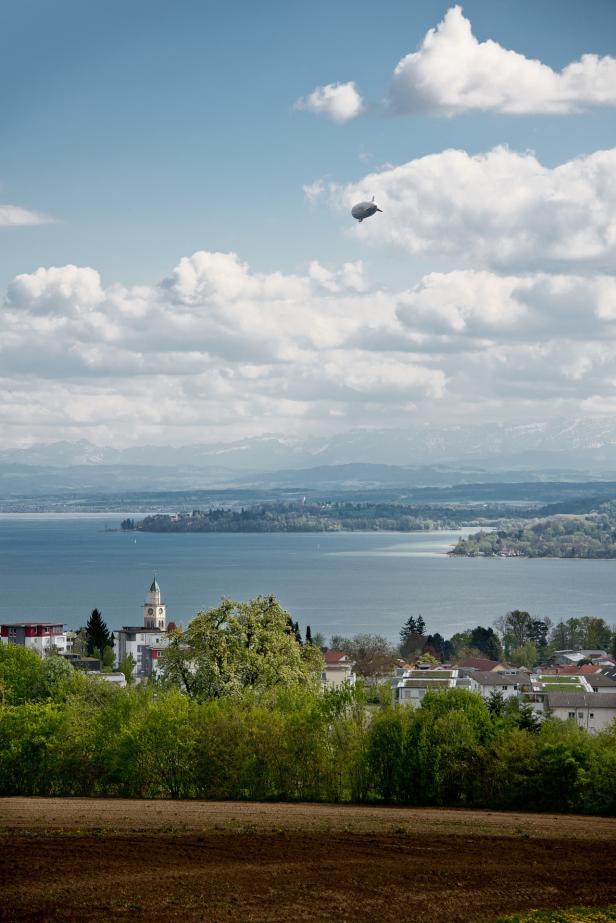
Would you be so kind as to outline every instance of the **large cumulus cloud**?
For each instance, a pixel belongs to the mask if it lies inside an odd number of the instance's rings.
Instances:
[[[589,402],[608,407],[616,395],[616,287],[613,275],[603,272],[497,272],[492,269],[460,269],[426,274],[417,284],[393,291],[372,283],[360,261],[332,267],[314,261],[297,274],[253,271],[237,254],[200,251],[182,259],[165,279],[142,287],[106,284],[93,267],[43,267],[17,277],[8,287],[0,313],[0,434],[7,445],[25,440],[87,437],[100,442],[224,440],[266,432],[311,433],[363,425],[400,425],[407,413],[428,418],[440,413],[452,418],[468,412],[506,415],[512,407],[558,401],[579,407]]]
[[[412,255],[430,255],[458,266],[557,269],[573,266],[612,268],[616,259],[616,149],[598,151],[551,168],[543,165],[532,152],[516,152],[501,146],[474,156],[463,150],[447,150],[366,175],[361,181],[334,190],[334,195],[345,208],[374,194],[384,213],[354,228],[358,237],[373,243],[385,243]],[[321,193],[332,193],[321,186]]]
[[[478,110],[517,114],[534,113],[567,113],[593,105],[616,106],[616,57],[585,54],[558,72],[541,62],[504,48],[492,39],[480,43],[473,34],[470,21],[464,17],[460,5],[449,9],[441,23],[434,29],[429,30],[417,51],[404,57],[395,69],[390,92],[394,108],[401,112],[424,112],[452,115],[471,110]]]

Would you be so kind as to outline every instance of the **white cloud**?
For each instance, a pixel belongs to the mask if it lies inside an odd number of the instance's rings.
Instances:
[[[355,235],[367,241],[392,245],[412,255],[433,255],[453,265],[553,269],[574,265],[613,267],[616,256],[616,149],[599,151],[552,168],[544,167],[532,153],[516,153],[502,146],[483,154],[471,155],[461,150],[448,150],[365,176],[360,182],[337,188],[333,194],[339,204],[349,209],[353,203],[374,195],[384,213],[354,228]]]
[[[454,6],[448,10],[442,22],[434,29],[429,30],[418,50],[404,57],[395,68],[390,94],[394,107],[401,112],[423,111],[451,115],[471,110],[492,111],[517,114],[532,113],[565,113],[595,105],[616,106],[616,57],[585,54],[558,72],[541,62],[504,48],[492,39],[480,43],[473,34],[470,21],[464,17],[461,6]]]
[[[36,225],[52,223],[54,219],[44,214],[32,211],[18,206],[10,205],[0,205],[0,227],[6,227]]]
[[[338,123],[343,123],[358,117],[365,109],[364,102],[354,82],[338,83],[317,87],[311,94],[296,101],[294,108],[301,110],[306,110],[323,115]]]
[[[78,313],[89,310],[102,301],[104,296],[98,272],[90,268],[68,265],[61,267],[38,268],[34,273],[18,275],[9,285],[7,291],[7,300],[10,305],[38,313]]]
[[[236,254],[200,251],[182,259],[165,280],[146,286],[105,285],[94,268],[70,266],[41,268],[13,279],[0,310],[0,433],[6,444],[31,439],[90,438],[96,441],[192,441],[235,438],[267,432],[321,432],[328,427],[400,425],[408,413],[430,417],[444,406],[450,414],[473,405],[476,415],[486,406],[504,416],[521,402],[564,400],[577,407],[592,396],[608,405],[616,393],[616,281],[613,275],[473,270],[429,273],[413,287],[392,292],[371,284],[361,261],[329,267],[313,261],[303,273],[255,272]]]

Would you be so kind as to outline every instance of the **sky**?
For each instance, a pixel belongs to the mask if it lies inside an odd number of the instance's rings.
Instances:
[[[470,0],[462,6],[428,0],[341,0],[267,3],[140,0],[6,0],[0,7],[0,90],[4,129],[0,136],[0,445],[87,439],[102,445],[228,441],[271,433],[308,437],[361,428],[400,428],[420,422],[542,421],[557,415],[611,415],[616,409],[616,6],[612,0],[498,0]],[[383,211],[359,225],[349,215],[353,203],[374,196]]]

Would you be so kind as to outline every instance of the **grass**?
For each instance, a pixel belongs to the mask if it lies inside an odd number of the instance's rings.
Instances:
[[[579,907],[560,910],[551,910],[545,911],[533,910],[520,914],[500,918],[494,923],[614,923],[616,919],[616,904],[601,908],[595,907]]]

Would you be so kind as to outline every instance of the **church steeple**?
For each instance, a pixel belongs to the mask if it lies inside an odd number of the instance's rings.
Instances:
[[[161,602],[161,592],[155,576],[154,577],[148,595],[148,600],[144,605],[144,627],[148,628],[152,628],[164,631],[166,622],[166,605]]]

